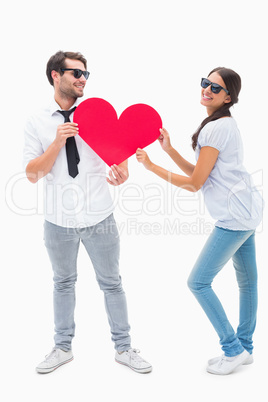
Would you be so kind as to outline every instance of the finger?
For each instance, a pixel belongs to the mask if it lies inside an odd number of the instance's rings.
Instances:
[[[71,134],[75,135],[79,133],[79,130],[77,128],[63,127],[58,129],[58,133],[61,135],[66,135]]]
[[[67,136],[65,137],[71,136],[75,136],[79,133],[76,131],[66,131],[68,132],[64,131],[59,131],[58,134],[59,136],[63,137]]]
[[[71,122],[67,122],[62,125],[64,126],[69,126],[78,127],[78,123]]]
[[[79,129],[75,127],[63,127],[60,131],[63,133],[78,133],[79,131]]]
[[[111,181],[110,181],[108,177],[106,177],[106,181],[111,185],[115,186],[115,184]]]
[[[113,172],[112,174],[112,170],[110,170],[109,173],[109,178],[110,184],[117,185],[119,184],[118,179],[114,177]]]
[[[64,123],[66,124],[59,125],[58,128],[60,130],[79,130],[79,128],[77,124],[69,123]]]
[[[120,167],[115,164],[110,166],[112,167],[111,168],[115,174],[120,176],[122,173],[122,169]]]
[[[169,135],[168,131],[164,128],[163,127],[162,131],[161,131],[164,137],[169,136]]]
[[[65,139],[72,137],[74,137],[78,134],[76,133],[69,133],[67,134],[63,134],[62,137],[67,138]]]
[[[67,122],[65,123],[60,125],[57,127],[63,129],[70,128],[78,128],[78,124],[77,123]]]
[[[111,166],[112,171],[114,176],[117,180],[119,184],[121,184],[127,179],[127,175],[125,171],[121,168],[115,164]]]

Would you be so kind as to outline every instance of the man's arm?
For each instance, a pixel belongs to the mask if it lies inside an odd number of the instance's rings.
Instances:
[[[30,161],[26,167],[26,173],[27,177],[31,183],[36,183],[40,179],[48,174],[52,168],[55,161],[62,147],[65,145],[67,138],[74,136],[78,133],[77,123],[65,123],[58,126],[56,137],[52,143],[43,154],[36,158]]]
[[[57,157],[60,150],[60,148],[53,142],[44,153],[40,156],[34,159],[29,162],[26,168],[26,175],[28,179],[31,183],[35,183],[40,179],[48,174],[52,168],[53,165]]]

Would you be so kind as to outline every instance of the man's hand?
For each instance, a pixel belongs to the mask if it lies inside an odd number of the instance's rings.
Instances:
[[[66,143],[67,138],[74,136],[79,133],[78,124],[76,123],[71,122],[67,122],[58,126],[55,140],[55,144],[60,148],[62,148]]]
[[[107,176],[107,182],[112,185],[117,186],[124,183],[128,178],[129,176],[128,172],[127,163],[124,162],[118,166],[114,164],[114,165],[111,166],[111,170],[109,172],[109,179]]]

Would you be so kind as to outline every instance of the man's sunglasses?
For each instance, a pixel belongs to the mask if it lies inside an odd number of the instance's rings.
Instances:
[[[213,83],[207,79],[206,78],[202,78],[201,81],[201,87],[204,88],[208,88],[206,87],[211,86],[211,91],[216,94],[217,94],[222,90],[224,90],[229,96],[230,92],[229,91],[218,84],[214,83]]]
[[[83,71],[79,69],[66,68],[62,69],[64,68],[61,69],[62,72],[67,71],[73,71],[73,74],[76,79],[79,79],[83,74],[86,80],[87,80],[89,76],[90,73],[87,71]]]

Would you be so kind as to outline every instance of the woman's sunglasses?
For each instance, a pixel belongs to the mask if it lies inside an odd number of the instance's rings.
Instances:
[[[206,78],[202,78],[201,81],[201,87],[204,88],[208,88],[206,87],[211,86],[211,91],[216,94],[217,94],[222,90],[224,90],[229,96],[230,92],[229,91],[218,84],[214,83],[213,83],[207,79]]]
[[[65,68],[66,69],[61,69],[62,72],[67,71],[73,71],[74,78],[79,79],[83,74],[86,80],[88,79],[90,73],[87,71],[83,71],[79,69]]]

